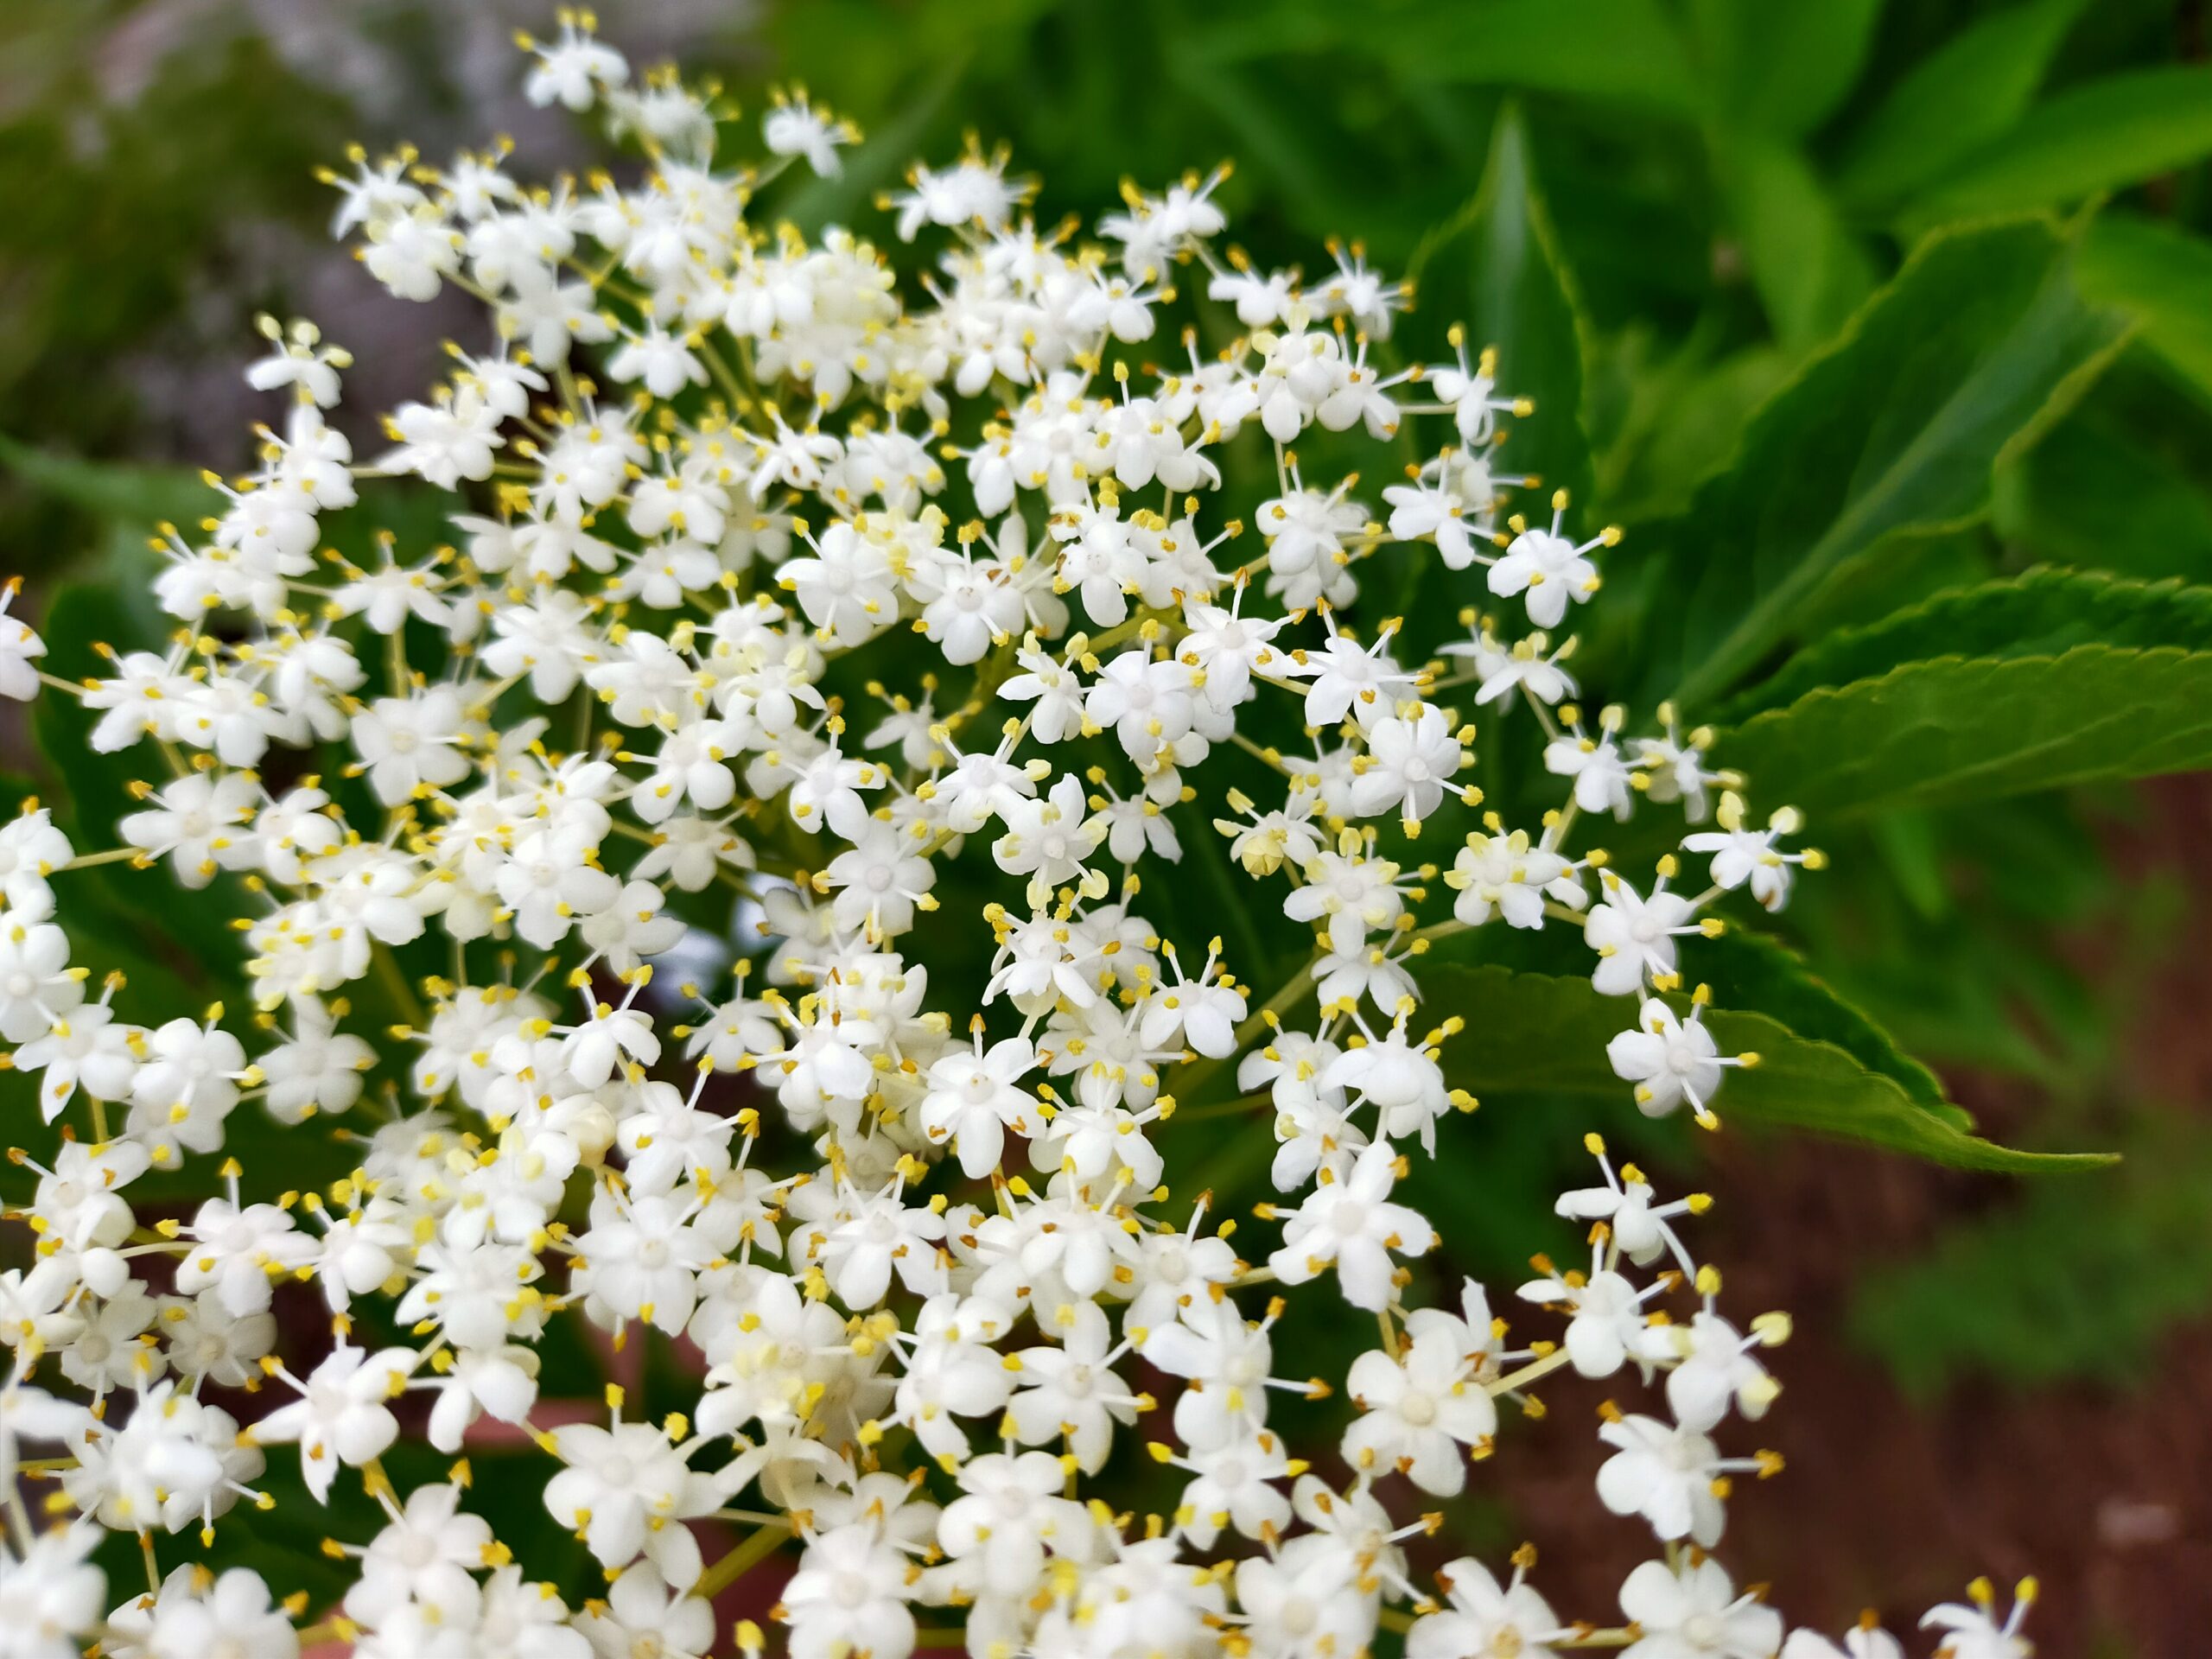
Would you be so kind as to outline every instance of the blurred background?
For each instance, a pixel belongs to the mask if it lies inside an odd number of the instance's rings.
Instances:
[[[601,30],[641,67],[673,57],[753,110],[769,83],[799,79],[868,132],[843,181],[810,188],[794,214],[849,220],[912,158],[947,159],[970,128],[1045,179],[1039,218],[1102,211],[1125,175],[1150,186],[1229,158],[1230,233],[1262,263],[1325,268],[1324,236],[1356,239],[1389,272],[1423,264],[1473,197],[1502,107],[1518,104],[1554,250],[1578,301],[1599,511],[1630,529],[1681,508],[1764,396],[1834,337],[1928,227],[1997,213],[2097,209],[2079,278],[2137,318],[2123,353],[2067,412],[2004,459],[1985,515],[1852,563],[1822,595],[1823,622],[1841,628],[1945,588],[2046,563],[2212,582],[2212,86],[2206,0],[626,0],[601,7]],[[1804,885],[1783,930],[1946,1079],[1992,1135],[2017,1145],[2123,1148],[2120,1171],[2026,1186],[1795,1140],[1675,1141],[1657,1154],[1722,1200],[1700,1249],[1730,1272],[1732,1300],[1797,1316],[1768,1438],[1791,1462],[1783,1486],[1745,1494],[1729,1553],[1796,1618],[1839,1627],[1868,1605],[1899,1619],[1982,1572],[2043,1574],[2045,1653],[2153,1658],[2204,1653],[2212,1618],[2212,983],[2211,786],[2185,778],[2124,793],[2031,798],[1968,811],[1894,812],[1828,845],[1843,874]],[[314,175],[349,143],[415,143],[430,158],[511,134],[530,175],[618,162],[572,118],[523,103],[512,30],[550,27],[548,9],[512,0],[0,0],[0,566],[25,574],[30,615],[55,584],[123,569],[185,469],[240,467],[263,404],[240,381],[256,312],[312,316],[356,356],[345,411],[357,429],[435,374],[447,334],[480,344],[474,307],[451,290],[427,308],[386,299],[325,234],[334,197]],[[1533,1537],[1557,1603],[1602,1609],[1645,1543],[1588,1498],[1599,1450],[1571,1389],[1549,1424],[1516,1430],[1457,1529],[1492,1554]],[[1484,1213],[1485,1234],[1549,1241],[1541,1201],[1562,1128],[1484,1115],[1482,1193],[1526,1188],[1529,1212]],[[0,764],[19,767],[21,732],[0,728]]]

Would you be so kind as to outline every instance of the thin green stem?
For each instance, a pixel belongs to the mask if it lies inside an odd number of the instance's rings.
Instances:
[[[696,1594],[709,1601],[793,1536],[788,1524],[779,1522],[764,1526],[706,1570],[698,1585]]]

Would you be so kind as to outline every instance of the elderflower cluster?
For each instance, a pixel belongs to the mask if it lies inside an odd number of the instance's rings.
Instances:
[[[1559,1198],[1590,1253],[1518,1288],[1551,1336],[1517,1336],[1483,1289],[1427,1268],[1439,1234],[1403,1190],[1416,1159],[1480,1160],[1451,1071],[1459,1020],[1422,1020],[1421,959],[1434,941],[1486,926],[1579,932],[1596,990],[1622,999],[1610,1062],[1643,1111],[1712,1116],[1728,1071],[1676,957],[1737,890],[1779,909],[1801,865],[1786,808],[1759,824],[1669,711],[1635,740],[1619,708],[1583,715],[1561,638],[1619,539],[1514,513],[1496,359],[1384,370],[1382,350],[1410,296],[1345,249],[1318,283],[1224,249],[1219,174],[1128,196],[1090,238],[1035,225],[1005,157],[973,150],[886,200],[895,238],[938,249],[911,285],[859,228],[807,237],[754,211],[787,168],[834,175],[854,130],[796,92],[768,111],[763,163],[717,161],[733,112],[665,73],[641,78],[575,16],[530,50],[529,96],[604,114],[648,159],[633,175],[523,183],[504,154],[356,158],[335,220],[372,277],[404,300],[462,288],[490,312],[480,338],[366,456],[328,423],[349,359],[308,325],[276,326],[249,378],[287,409],[203,526],[163,529],[156,596],[180,631],[79,684],[43,675],[45,642],[0,604],[0,696],[73,697],[96,715],[90,742],[150,774],[110,845],[80,850],[35,802],[0,833],[0,1033],[57,1149],[15,1154],[35,1262],[0,1276],[0,1447],[10,1521],[0,1564],[0,1654],[28,1659],[284,1659],[334,1636],[365,1659],[582,1659],[763,1652],[770,1636],[715,1613],[715,1596],[782,1550],[775,1644],[809,1659],[962,1645],[976,1655],[1354,1656],[1393,1630],[1417,1659],[1623,1649],[1635,1659],[1876,1659],[1901,1650],[1878,1630],[1794,1635],[1716,1560],[1732,1480],[1780,1464],[1739,1444],[1777,1392],[1758,1355],[1788,1333],[1779,1314],[1733,1324],[1676,1229],[1705,1199],[1665,1199],[1591,1137],[1602,1182]],[[1567,1368],[1650,1393],[1603,1414],[1599,1503],[1649,1525],[1656,1551],[1598,1618],[1557,1612],[1529,1579],[1535,1554],[1419,1570],[1408,1553],[1545,1378]],[[111,976],[96,1000],[60,923],[74,871],[107,862],[149,908],[162,881],[235,896],[249,1007],[158,1010]],[[328,1542],[352,1587],[313,1608],[276,1566],[212,1571],[188,1557],[239,1504],[267,1506],[272,1459],[295,1465],[313,1503],[358,1482],[382,1522]],[[546,1508],[597,1570],[548,1583],[467,1507],[473,1450],[536,1458]],[[619,1349],[649,1331],[688,1383],[680,1410],[555,1394],[541,1341],[563,1320]],[[1465,576],[1467,637],[1416,663],[1399,620],[1351,625],[1370,562],[1394,547]],[[345,558],[327,541],[365,480],[448,493],[451,543]],[[1185,836],[1212,834],[1221,872],[1313,935],[1303,964],[1230,960]],[[1535,726],[1559,801],[1502,817],[1471,784],[1476,711]],[[1680,811],[1707,886],[1622,874],[1576,831],[1642,810]],[[1202,1114],[1272,1163],[1251,1245],[1185,1138]],[[1952,1659],[2016,1656],[2027,1586],[1930,1613]],[[1435,441],[1373,505],[1353,474],[1313,476],[1291,446],[1402,442]],[[401,1491],[383,1459],[404,1437],[456,1459],[448,1478]],[[143,1541],[147,1585],[116,1584],[110,1534]],[[347,1173],[301,1191],[307,1146],[342,1147]],[[1281,1351],[1294,1298],[1337,1341]],[[1235,518],[1233,450],[1274,480]],[[156,1171],[201,1180],[196,1202],[141,1197]],[[1274,779],[1264,801],[1222,783],[1221,755]],[[939,908],[939,884],[996,893],[980,914]],[[1410,861],[1443,831],[1449,868]]]

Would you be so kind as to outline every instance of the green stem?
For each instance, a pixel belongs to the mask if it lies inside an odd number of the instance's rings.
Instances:
[[[413,988],[408,984],[396,956],[389,947],[380,943],[372,947],[372,958],[378,978],[393,999],[406,1022],[418,1031],[426,1028],[428,1022],[423,1008]]]
[[[700,1599],[709,1600],[793,1536],[788,1524],[779,1522],[760,1529],[719,1560],[707,1569],[696,1591]]]
[[[101,852],[75,856],[61,868],[63,872],[78,870],[137,858],[141,855],[137,848],[125,847]]]

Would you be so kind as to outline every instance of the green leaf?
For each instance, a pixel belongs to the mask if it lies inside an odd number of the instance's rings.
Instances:
[[[1714,141],[1714,168],[1760,298],[1778,340],[1793,353],[1804,352],[1832,334],[1863,302],[1873,286],[1873,272],[1866,255],[1844,224],[1821,181],[1798,150],[1788,144],[1749,131],[1721,133]]]
[[[1588,334],[1534,174],[1525,122],[1510,102],[1498,114],[1480,188],[1461,212],[1426,236],[1409,264],[1427,310],[1465,321],[1469,350],[1497,346],[1501,390],[1534,401],[1534,417],[1513,423],[1503,450],[1511,472],[1540,476],[1545,488],[1565,487],[1577,503],[1587,503],[1592,464],[1582,415],[1586,345]],[[1421,645],[1433,645],[1457,613],[1446,591],[1456,581],[1427,550],[1417,551],[1411,588],[1398,608],[1413,620]]]
[[[219,499],[199,474],[182,468],[137,466],[56,454],[0,435],[0,466],[28,486],[99,518],[127,524],[143,535],[164,520],[192,526],[217,506]]]
[[[1868,626],[1944,591],[1995,579],[2000,568],[1998,548],[1980,524],[1922,532],[1905,532],[1885,539],[1842,563],[1807,601],[1796,631],[1803,638],[1818,639],[1836,629]]]
[[[1753,798],[1766,803],[1790,802],[1820,819],[1855,817],[1898,805],[1974,803],[2036,791],[2155,775],[2212,766],[2212,651],[2094,645],[2044,657],[1945,658],[1906,663],[1879,677],[1816,690],[1719,734],[1712,750],[1718,763],[1746,773]]]
[[[2077,260],[2079,284],[2092,302],[2120,308],[2138,321],[2141,340],[2193,384],[2201,395],[2212,399],[2212,240],[2149,219],[2117,213],[2103,214],[2087,231]]]
[[[1436,969],[1426,979],[1426,1013],[1465,1019],[1466,1030],[1446,1042],[1444,1064],[1449,1082],[1474,1092],[1486,1109],[1614,1111],[1630,1108],[1630,1087],[1614,1074],[1605,1053],[1606,1042],[1634,1021],[1633,1000],[1600,996],[1586,981],[1482,967]],[[1724,1052],[1758,1052],[1759,1065],[1729,1074],[1714,1105],[1723,1122],[1761,1122],[1858,1141],[1961,1167],[2026,1173],[2110,1162],[2102,1154],[2043,1154],[2012,1150],[1972,1135],[1917,1103],[1895,1077],[1866,1069],[1853,1054],[1830,1042],[1799,1034],[1767,1014],[1713,1010],[1706,1016]]]
[[[1878,856],[1905,902],[1922,920],[1940,924],[1955,912],[1954,898],[1944,879],[1937,821],[1926,810],[1906,808],[1880,814],[1869,825],[1870,837]]]
[[[1963,158],[1917,196],[1907,209],[1910,220],[1923,226],[1962,218],[2066,204],[2144,180],[2212,154],[2212,68],[2164,67],[2111,74],[2065,91],[2032,110],[2008,133]]]
[[[1712,105],[1726,124],[1788,139],[1800,139],[1816,130],[1845,99],[1863,69],[1884,0],[1824,0],[1810,4],[1776,4],[1770,0],[1699,0],[1694,10],[1712,88]]]
[[[1917,188],[2012,126],[2027,109],[2058,47],[2088,0],[2031,0],[1975,22],[1910,67],[1860,127],[1834,179],[1839,194],[1855,207],[1891,201]]]
[[[2008,544],[2031,556],[2140,578],[2182,577],[2198,582],[2212,581],[2212,495],[2183,467],[2116,422],[2075,416],[1997,475],[1991,525]]]
[[[1844,561],[1894,533],[1967,521],[1985,510],[1994,462],[2049,420],[2100,370],[2123,336],[2122,320],[2085,305],[2070,280],[2071,242],[2046,220],[2012,221],[1935,236],[1921,246],[1890,285],[1870,302],[1834,346],[1809,364],[1751,423],[1734,465],[1700,488],[1684,516],[1651,532],[1659,551],[1643,556],[1649,608],[1635,638],[1655,693],[1672,690],[1692,710],[1729,687],[1789,637],[1802,604]],[[1612,564],[1635,569],[1637,537]]]
[[[2004,658],[2056,656],[2078,645],[2178,648],[2212,652],[2212,588],[2185,586],[2177,580],[2147,582],[2118,578],[2104,573],[2044,568],[2015,577],[1946,592],[1870,626],[1838,631],[1794,656],[1779,671],[1713,711],[1714,721],[1738,724],[1763,712],[1783,708],[1816,690],[1873,678],[1904,664],[1937,658]]]
[[[1965,1128],[1972,1126],[1965,1112],[1947,1102],[1940,1079],[1926,1066],[1904,1052],[1887,1032],[1815,974],[1802,956],[1773,937],[1732,926],[1726,933],[1697,947],[1695,965],[1699,980],[1709,986],[1719,1007],[1766,1014],[1802,1037],[1829,1043],[1852,1055],[1862,1066],[1892,1080],[1914,1103]]]
[[[1391,29],[1367,46],[1408,78],[1509,86],[1622,103],[1686,118],[1696,112],[1699,99],[1695,77],[1675,26],[1657,0],[1459,0],[1424,16],[1418,26]]]
[[[1715,361],[1682,353],[1671,361],[1646,365],[1641,337],[1629,336],[1611,341],[1616,377],[1625,383],[1619,397],[1625,405],[1619,427],[1601,447],[1596,466],[1598,495],[1613,517],[1629,524],[1646,523],[1683,512],[1697,486],[1719,469],[1736,450],[1747,422],[1788,378],[1791,365],[1779,348],[1765,343],[1741,348]]]
[[[1514,471],[1539,474],[1546,487],[1566,486],[1579,495],[1586,493],[1592,466],[1582,414],[1586,323],[1583,319],[1535,175],[1526,124],[1517,106],[1509,102],[1498,114],[1481,184],[1461,213],[1426,237],[1409,264],[1426,307],[1465,322],[1470,349],[1497,347],[1501,390],[1534,401],[1535,416],[1513,427],[1506,452]]]

